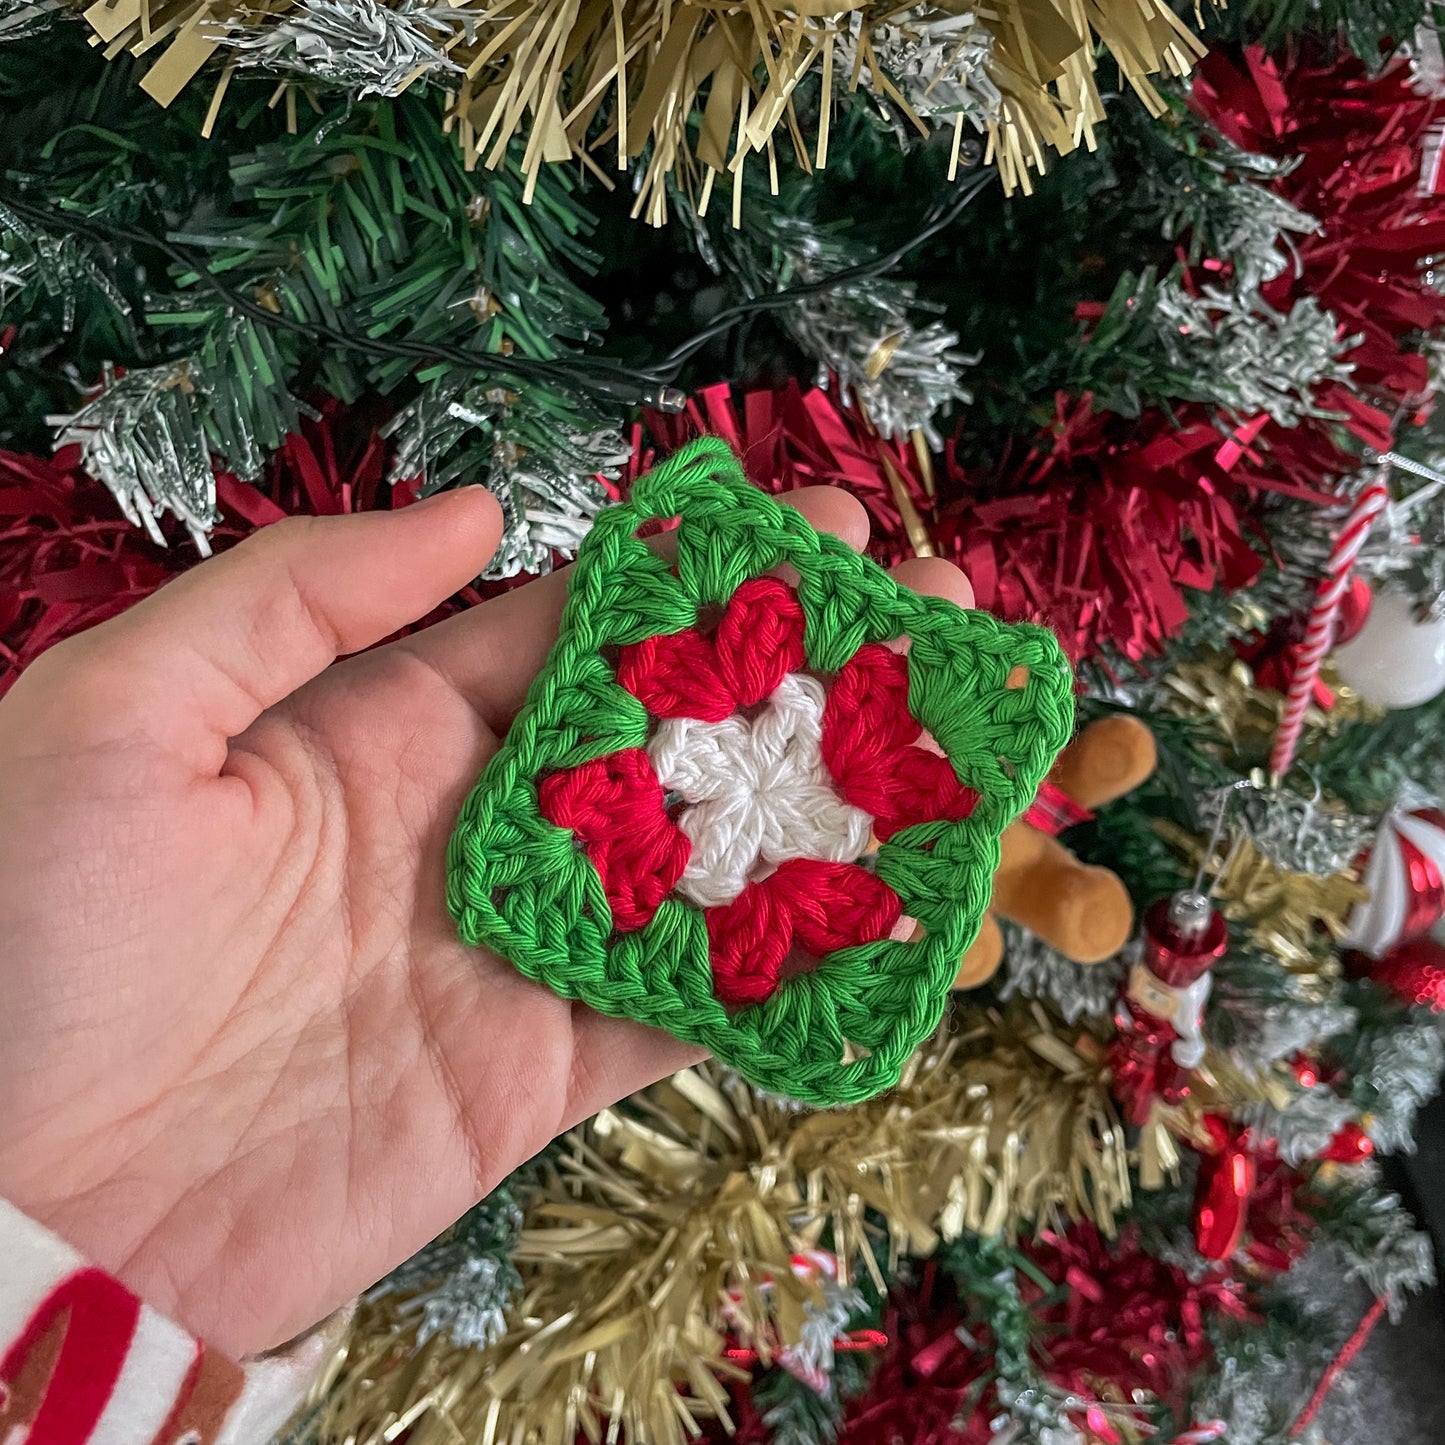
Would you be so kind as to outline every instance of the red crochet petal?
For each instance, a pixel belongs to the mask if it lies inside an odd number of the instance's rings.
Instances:
[[[538,789],[540,814],[554,825],[571,830],[598,871],[617,932],[632,932],[644,926],[676,885],[686,867],[692,843],[666,813],[664,792],[645,750],[629,748],[546,777]]]
[[[740,1006],[762,1002],[778,988],[787,957],[795,941],[813,957],[887,937],[903,912],[900,899],[889,886],[856,864],[802,859],[785,862],[768,878],[750,885],[730,904],[705,910],[715,994],[725,1005]]]
[[[923,730],[908,708],[908,657],[876,643],[860,648],[837,674],[825,705],[822,744],[823,758],[843,798],[873,815],[880,842],[906,826],[937,820],[958,821],[972,814],[978,795],[959,782],[948,759],[915,745]]]
[[[893,833],[910,826],[933,821],[961,821],[971,815],[979,800],[977,792],[961,784],[948,758],[922,748],[911,747],[902,750],[896,768],[888,816],[875,815],[875,831],[880,841],[886,841]]]
[[[866,644],[853,655],[835,677],[825,704],[822,743],[823,758],[843,796],[856,806],[874,814],[887,807],[889,773],[887,764],[896,751],[918,739],[923,731],[908,709],[907,658],[880,644]]]
[[[824,761],[845,800],[876,816],[890,815],[894,764],[898,751],[920,738],[922,729],[909,711],[907,659],[880,644],[868,644],[860,648],[836,675],[826,701],[821,745]]]
[[[748,885],[733,903],[705,910],[715,994],[719,1000],[730,1007],[761,1003],[777,989],[793,937],[786,900],[770,886],[772,878]]]
[[[637,698],[652,715],[662,718],[692,718],[710,722],[722,722],[736,710],[733,692],[719,672],[716,651],[711,641],[692,628],[675,634],[654,636],[622,648],[616,671],[617,681]]]
[[[743,583],[733,595],[718,626],[715,641],[718,671],[738,707],[749,707],[769,697],[789,672],[799,669],[804,661],[804,615],[794,590],[778,578],[758,577]]]
[[[783,863],[764,883],[784,902],[791,920],[794,940],[812,955],[820,957],[836,950],[888,937],[902,913],[901,901],[892,888],[866,869],[852,863],[799,859]]]

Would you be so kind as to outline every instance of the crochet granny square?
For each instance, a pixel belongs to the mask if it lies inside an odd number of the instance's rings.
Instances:
[[[751,485],[724,443],[702,439],[665,461],[596,521],[571,572],[559,637],[505,741],[466,802],[450,846],[448,903],[464,942],[504,955],[523,973],[608,1015],[635,1018],[705,1047],[757,1086],[821,1106],[857,1101],[895,1083],[908,1056],[938,1024],[961,960],[982,922],[1004,827],[1025,809],[1072,729],[1072,674],[1053,634],[901,589],[885,571]],[[639,536],[648,523],[676,521],[674,561]]]

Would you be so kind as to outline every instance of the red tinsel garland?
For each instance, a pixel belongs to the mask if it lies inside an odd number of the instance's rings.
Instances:
[[[125,520],[107,489],[78,469],[78,448],[65,448],[48,459],[0,451],[0,697],[34,658],[57,641],[118,614],[200,559],[184,533],[171,529],[168,548],[155,547],[144,531]],[[225,520],[211,534],[212,549],[222,552],[253,531],[289,515],[333,515],[411,502],[412,489],[384,487],[385,449],[367,412],[326,402],[318,420],[303,422],[301,430],[287,437],[258,485],[243,484],[225,472],[217,475],[218,501]],[[479,601],[492,589],[467,588],[417,627]]]
[[[1293,159],[1293,167],[1274,181],[1271,189],[1319,220],[1319,231],[1295,239],[1290,265],[1263,289],[1266,301],[1286,313],[1298,298],[1312,295],[1339,319],[1346,333],[1362,339],[1343,359],[1354,368],[1350,390],[1391,407],[1418,408],[1426,399],[1429,378],[1425,358],[1401,344],[1411,333],[1445,326],[1445,297],[1430,283],[1423,264],[1445,246],[1445,198],[1421,181],[1423,137],[1445,113],[1445,99],[1414,88],[1409,63],[1401,59],[1372,75],[1362,61],[1347,56],[1325,61],[1305,50],[1274,58],[1253,46],[1237,61],[1216,50],[1200,64],[1190,98],[1193,106],[1231,140],[1254,153]],[[1349,393],[1336,385],[1321,401],[1349,407]]]
[[[942,507],[935,533],[940,552],[958,561],[972,580],[980,605],[1007,617],[1040,619],[1055,629],[1074,658],[1092,655],[1107,643],[1134,659],[1159,651],[1190,615],[1186,590],[1233,589],[1248,585],[1264,566],[1249,541],[1250,523],[1234,500],[1245,492],[1298,486],[1280,466],[1263,466],[1257,435],[1222,435],[1203,408],[1184,408],[1175,421],[1155,412],[1134,420],[1094,409],[1091,398],[1058,395],[1053,427],[1019,458],[1007,458],[991,477],[972,479],[954,464],[949,466],[945,490],[956,499]]]
[[[700,390],[681,414],[647,413],[644,425],[634,429],[634,456],[625,482],[629,483],[651,467],[659,454],[666,455],[700,434],[723,437],[740,455],[751,480],[777,494],[808,486],[831,485],[846,487],[867,509],[872,527],[871,553],[881,561],[893,562],[914,554],[909,518],[917,518],[916,536],[922,537],[922,520],[934,506],[920,471],[920,459],[910,446],[883,438],[832,393],[793,382],[774,390],[754,390],[736,398],[731,387],[723,383]]]
[[[111,495],[101,486],[74,470],[78,449],[71,448],[50,459],[0,452],[0,696],[36,656],[61,638],[117,614],[164,582],[175,570],[170,555],[154,548],[144,533],[122,518]],[[217,545],[226,545],[225,535],[216,537]]]
[[[1212,1318],[1249,1318],[1249,1301],[1244,1285],[1219,1271],[1193,1282],[1182,1270],[1144,1253],[1137,1231],[1130,1229],[1110,1241],[1091,1225],[1077,1224],[1063,1234],[1045,1233],[1023,1249],[1046,1286],[1020,1272],[1021,1290],[1039,1325],[1035,1363],[1044,1379],[1072,1400],[1069,1416],[1087,1439],[1111,1445],[1151,1432],[1147,1400],[1164,1407],[1185,1428],[1191,1379],[1214,1359],[1206,1328]],[[847,1405],[838,1445],[987,1445],[1002,1408],[990,1379],[992,1343],[967,1322],[966,1301],[958,1301],[949,1282],[928,1266],[917,1289],[891,1298],[882,1325],[890,1344],[880,1356],[865,1393]]]

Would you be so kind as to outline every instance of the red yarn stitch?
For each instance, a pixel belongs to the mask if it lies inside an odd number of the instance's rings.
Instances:
[[[778,578],[758,577],[743,583],[733,595],[717,629],[715,643],[720,673],[739,708],[751,707],[767,698],[790,672],[797,670],[804,663],[804,613],[793,589]]]
[[[617,681],[658,718],[686,717],[716,723],[768,697],[788,673],[803,665],[804,614],[793,590],[778,578],[758,577],[745,582],[734,592],[712,639],[693,628],[665,636],[654,636],[623,648],[616,671]]]
[[[762,1002],[777,989],[793,937],[786,896],[767,886],[771,879],[749,884],[732,903],[704,910],[715,996],[724,1004],[738,1007]]]
[[[663,790],[645,750],[629,748],[546,777],[539,786],[539,811],[551,824],[573,831],[599,875],[618,933],[643,928],[675,886],[690,858],[691,841],[667,815]]]
[[[692,718],[714,723],[723,721],[736,711],[732,692],[719,674],[713,642],[691,628],[675,634],[654,636],[623,648],[616,670],[617,682],[636,697],[653,716],[661,718]]]
[[[947,758],[916,745],[924,730],[908,709],[908,658],[880,644],[866,644],[839,671],[829,691],[824,710],[822,754],[839,792],[847,801],[872,814],[880,842],[907,826],[938,820],[959,821],[971,815],[979,795],[961,783]]]
[[[899,897],[887,884],[856,864],[799,859],[786,862],[767,878],[751,884],[729,905],[705,910],[715,993],[723,1003],[738,1006],[762,1002],[778,988],[786,959],[794,943],[816,958],[838,950],[888,937],[903,911]]]
[[[765,881],[789,903],[794,939],[811,954],[819,956],[850,946],[887,938],[902,914],[902,902],[892,888],[871,872],[853,863],[803,859],[785,862]]]

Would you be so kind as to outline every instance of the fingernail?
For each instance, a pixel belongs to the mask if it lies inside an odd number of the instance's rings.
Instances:
[[[413,512],[433,505],[456,494],[454,491],[441,490],[417,499],[399,510],[407,512]]]

